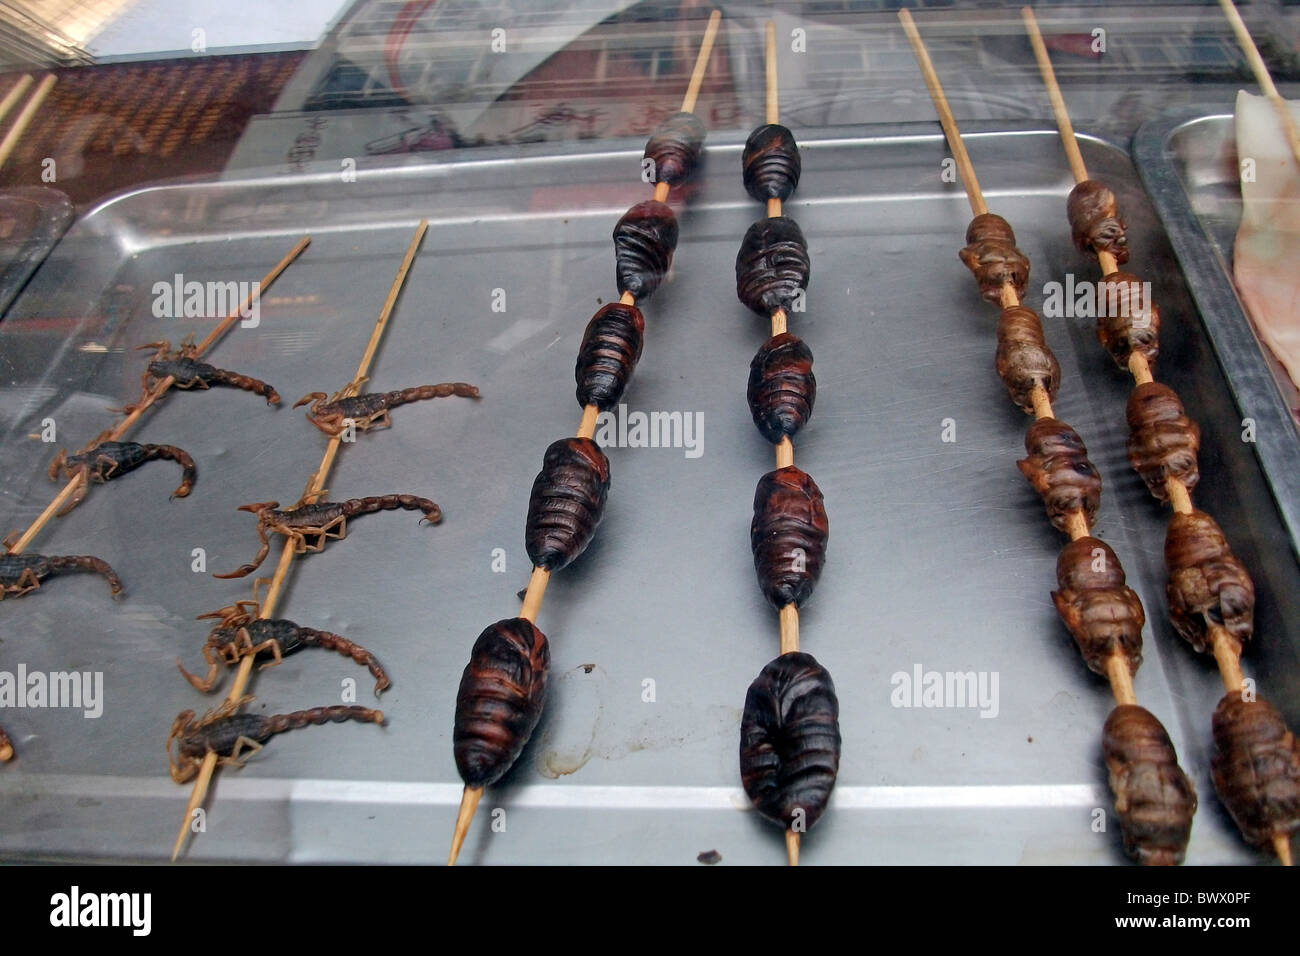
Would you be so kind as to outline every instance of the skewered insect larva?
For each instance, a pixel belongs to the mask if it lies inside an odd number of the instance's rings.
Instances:
[[[468,787],[483,787],[493,784],[510,768],[525,746],[540,717],[545,695],[550,653],[546,637],[532,622],[521,617],[498,621],[484,630],[476,640],[457,693],[453,739],[455,762],[462,778]]]
[[[0,601],[6,596],[20,597],[39,587],[41,581],[53,574],[74,570],[90,571],[102,575],[108,582],[112,596],[118,596],[123,590],[122,583],[111,567],[101,559],[91,556],[49,556],[28,553],[24,554],[0,554]]]
[[[1060,617],[1074,638],[1089,669],[1103,676],[1107,675],[1107,660],[1119,653],[1126,659],[1131,673],[1136,673],[1142,661],[1142,628],[1145,622],[1145,614],[1139,597],[1126,583],[1125,573],[1113,550],[1104,542],[1091,536],[1084,536],[1065,545],[1057,559],[1058,590],[1051,593]]]
[[[345,431],[347,420],[358,430],[367,430],[372,427],[391,427],[390,409],[413,402],[452,396],[471,398],[479,398],[479,389],[471,384],[456,382],[422,386],[384,392],[347,395],[340,391],[328,396],[322,392],[309,393],[294,404],[295,409],[307,403],[312,403],[306,415],[307,420],[327,436],[334,437]]]
[[[807,344],[789,332],[770,338],[758,351],[751,363],[747,392],[748,402],[754,422],[762,435],[774,445],[786,437],[793,437],[811,417],[816,397],[816,380],[812,370],[813,356]]]
[[[810,262],[806,240],[797,222],[785,215],[758,220],[751,224],[742,241],[736,260],[737,297],[750,309],[766,318],[778,309],[789,310],[794,302],[807,287],[810,276]]]
[[[1030,268],[1029,260],[1015,245],[1014,233],[1009,223],[1001,217],[990,213],[985,213],[975,217],[968,226],[966,238],[967,245],[959,251],[959,258],[973,273],[978,283],[982,297],[996,304],[1000,304],[1002,287],[1009,283],[1015,289],[1017,300],[1024,299]]]
[[[1102,484],[1100,475],[1089,459],[1083,440],[1071,426],[1054,418],[1041,418],[1032,423],[1026,433],[1025,446],[1029,457],[1017,461],[1017,467],[1043,499],[1049,519],[1057,530],[1068,534],[1070,515],[1082,511],[1089,525],[1094,523],[1099,504]]]
[[[1011,306],[1003,309],[999,319],[997,333],[996,372],[1006,387],[1013,402],[1028,414],[1035,414],[1031,393],[1036,386],[1045,389],[1051,401],[1056,399],[1061,375],[1057,359],[1046,343],[1040,318],[1033,310],[1023,306]]]
[[[534,566],[552,571],[564,568],[579,556],[589,544],[602,517],[610,484],[609,460],[592,439],[575,437],[556,440],[546,450],[542,469],[535,478],[530,495],[526,526],[526,550]]]
[[[1200,437],[1199,426],[1184,414],[1184,409],[1177,394],[1169,387],[1153,381],[1138,385],[1130,396],[1127,406],[1127,419],[1130,435],[1128,442],[1128,455],[1130,462],[1155,498],[1163,502],[1169,500],[1166,479],[1175,477],[1190,492],[1199,481],[1198,456]]]
[[[1211,774],[1215,789],[1245,839],[1255,845],[1266,846],[1278,835],[1290,835],[1300,830],[1300,744],[1274,708],[1261,698],[1246,702],[1239,691],[1226,694],[1215,709],[1212,724],[1215,747],[1211,762]]]
[[[1103,749],[1116,812],[1119,817],[1126,853],[1144,865],[1180,865],[1183,860],[1198,802],[1194,786],[1177,762],[1177,755],[1166,731],[1157,718],[1141,706],[1122,704],[1113,709],[1104,726]]]
[[[268,405],[279,404],[280,396],[269,384],[251,377],[216,367],[197,360],[197,349],[191,341],[184,342],[179,350],[172,351],[169,342],[161,341],[139,346],[140,349],[157,349],[142,378],[142,403],[162,379],[171,376],[174,380],[173,387],[182,389],[207,388],[216,385],[238,388],[266,398]]]
[[[644,151],[644,158],[653,160],[652,181],[666,183],[675,186],[685,182],[698,168],[706,132],[703,124],[695,114],[690,112],[678,112],[663,122],[650,137]]]
[[[1132,274],[1117,272],[1104,276],[1099,285],[1097,294],[1098,340],[1111,355],[1119,367],[1127,368],[1131,354],[1135,351],[1143,355],[1150,367],[1154,368],[1159,352],[1160,309],[1154,303],[1148,302],[1140,279]]]
[[[365,648],[337,634],[302,626],[286,619],[261,619],[248,612],[242,603],[207,614],[198,618],[219,618],[220,622],[210,633],[201,651],[210,668],[203,679],[187,672],[178,658],[177,667],[194,688],[206,693],[214,688],[220,664],[234,665],[247,655],[266,659],[261,669],[281,664],[283,657],[309,647],[318,647],[337,652],[366,667],[376,680],[374,691],[377,697],[392,683],[379,661]]]
[[[751,525],[751,545],[760,588],[771,604],[778,609],[791,605],[799,607],[812,595],[822,570],[829,533],[829,524],[822,494],[813,479],[803,471],[792,465],[766,473],[759,481],[754,498],[754,515]]]
[[[262,749],[262,745],[274,735],[311,725],[352,721],[384,724],[384,714],[380,711],[353,705],[326,706],[277,715],[262,715],[236,712],[237,708],[253,698],[245,697],[237,701],[229,701],[197,721],[193,710],[183,711],[174,721],[166,746],[171,778],[181,785],[196,776],[204,758],[210,752],[217,753],[220,763],[241,767],[248,757]],[[179,738],[179,745],[173,754],[172,742]]]
[[[300,502],[289,509],[278,510],[279,502],[265,502],[242,505],[237,510],[251,512],[257,516],[257,532],[261,546],[253,561],[229,573],[212,575],[223,579],[247,576],[258,568],[269,551],[268,532],[279,533],[293,540],[296,554],[322,551],[328,538],[341,539],[346,537],[346,520],[362,515],[391,510],[410,510],[423,512],[421,523],[438,523],[441,519],[441,512],[437,504],[428,499],[406,494],[391,494],[340,501],[305,504]],[[306,543],[309,535],[317,539],[313,546]]]
[[[801,156],[793,133],[787,127],[777,124],[765,124],[754,129],[747,139],[742,158],[744,187],[752,198],[764,202],[770,198],[786,200],[795,192],[801,173]]]
[[[1237,643],[1237,653],[1253,634],[1254,586],[1248,571],[1232,553],[1221,529],[1209,515],[1199,511],[1173,514],[1168,527],[1164,553],[1170,577],[1167,588],[1170,619],[1178,633],[1200,653],[1210,648],[1210,625],[1222,626]]]
[[[617,405],[642,353],[644,326],[643,315],[635,306],[617,302],[606,305],[596,312],[586,327],[575,364],[576,393],[579,406],[595,405],[601,410],[608,410]]]
[[[830,675],[810,654],[793,651],[769,662],[748,689],[741,723],[740,764],[743,787],[756,809],[766,818],[786,828],[809,829],[825,811],[838,771],[841,743],[838,721],[838,702]]]
[[[1129,255],[1125,223],[1119,215],[1115,196],[1111,190],[1099,181],[1085,180],[1077,184],[1071,191],[1067,200],[1067,213],[1076,247],[1096,259],[1099,252],[1110,253],[1120,265],[1127,263]]]
[[[654,293],[669,269],[678,239],[678,227],[675,215],[670,207],[664,203],[652,199],[640,202],[631,207],[617,223],[613,232],[616,263],[616,280],[620,294],[629,293],[637,300],[648,297]]]
[[[110,441],[97,439],[71,457],[61,450],[48,467],[50,480],[57,481],[61,470],[67,480],[79,475],[82,479],[66,505],[57,513],[61,516],[67,514],[83,500],[90,482],[102,484],[121,476],[153,460],[173,460],[182,467],[182,481],[171,497],[186,497],[196,481],[197,471],[193,459],[183,450],[174,446]]]

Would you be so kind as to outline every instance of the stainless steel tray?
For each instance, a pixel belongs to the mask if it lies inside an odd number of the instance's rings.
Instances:
[[[79,446],[108,423],[104,407],[135,397],[144,358],[129,346],[204,329],[202,322],[152,317],[155,281],[256,279],[305,231],[313,244],[263,300],[260,327],[234,330],[211,355],[215,363],[269,379],[286,399],[340,386],[351,373],[418,216],[432,224],[372,373],[376,389],[458,378],[481,386],[482,401],[443,400],[397,409],[393,429],[345,446],[330,485],[333,497],[401,491],[433,496],[446,510],[441,527],[419,527],[410,513],[361,518],[342,541],[297,563],[281,614],[367,644],[393,672],[386,726],[311,727],[276,739],[242,771],[219,774],[207,823],[188,860],[442,861],[460,793],[450,742],[454,695],[473,639],[487,623],[516,613],[528,566],[521,542],[527,494],[546,443],[574,429],[573,358],[587,318],[614,293],[610,229],[646,188],[638,182],[641,142],[618,142],[596,150],[543,147],[360,169],[356,183],[341,182],[338,171],[164,186],[125,194],[86,215],[64,238],[0,327],[3,511],[7,525],[29,521],[54,493],[41,471],[54,449],[24,437],[53,416],[62,446]],[[827,570],[803,620],[804,643],[834,674],[842,706],[843,762],[831,810],[804,843],[807,863],[1119,863],[1118,825],[1094,833],[1092,808],[1110,808],[1098,741],[1111,701],[1105,684],[1085,670],[1049,599],[1060,540],[1015,467],[1026,425],[993,373],[994,316],[956,256],[970,213],[958,186],[942,181],[943,138],[929,125],[802,134],[805,176],[789,211],[805,228],[814,264],[807,309],[793,324],[816,353],[820,400],[796,456],[824,489],[833,525]],[[683,210],[675,273],[647,306],[647,347],[626,401],[632,410],[702,414],[704,448],[613,448],[611,504],[592,549],[552,583],[538,623],[552,640],[553,681],[543,722],[511,775],[484,798],[463,862],[689,863],[713,848],[729,863],[781,863],[780,833],[747,809],[737,776],[738,724],[747,684],[776,652],[776,619],[755,588],[747,535],[754,484],[772,455],[749,421],[743,383],[766,328],[735,300],[731,270],[739,237],[760,211],[739,184],[740,134],[712,137],[704,172]],[[210,705],[175,674],[176,655],[195,667],[204,630],[193,616],[246,596],[247,585],[191,572],[192,548],[206,548],[208,570],[231,569],[252,554],[256,537],[241,502],[297,499],[324,440],[288,408],[272,411],[247,394],[216,390],[169,396],[136,435],[185,446],[201,467],[193,496],[169,502],[175,466],[153,465],[102,488],[36,542],[45,553],[96,553],[115,564],[130,594],[120,605],[90,576],[54,579],[33,596],[1,604],[3,668],[104,670],[107,704],[97,721],[63,710],[0,711],[21,752],[0,774],[0,852],[7,858],[165,858],[188,793],[166,779],[162,741],[176,711]],[[1115,186],[1131,223],[1135,252],[1169,314],[1162,369],[1205,430],[1200,500],[1225,527],[1259,586],[1258,674],[1294,723],[1300,624],[1281,615],[1300,595],[1297,564],[1260,465],[1238,438],[1240,415],[1155,217],[1121,148],[1084,139],[1088,165]],[[1124,460],[1126,380],[1096,344],[1089,321],[1060,319],[1047,328],[1066,375],[1057,410],[1083,434],[1107,484],[1098,532],[1116,546],[1152,620],[1138,695],[1166,723],[1202,797],[1188,858],[1193,864],[1254,861],[1211,794],[1207,747],[1219,678],[1173,634],[1163,618],[1163,517]],[[1063,206],[1070,183],[1054,132],[972,130],[968,143],[993,208],[1010,218],[1033,265],[1033,285],[1091,271],[1070,245]],[[309,650],[254,679],[255,706],[277,711],[338,702],[341,680],[366,676],[346,659]],[[892,707],[892,675],[923,670],[997,672],[998,712]],[[945,417],[957,421],[957,442],[940,441]],[[507,552],[507,572],[492,572],[495,548]],[[493,808],[505,809],[503,833],[489,828]],[[506,312],[492,311],[494,289],[506,290]]]

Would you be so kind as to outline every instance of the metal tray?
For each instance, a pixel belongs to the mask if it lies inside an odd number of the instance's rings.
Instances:
[[[550,146],[362,168],[353,183],[334,170],[139,189],[104,204],[76,223],[0,326],[3,512],[10,526],[31,519],[55,490],[41,473],[54,448],[24,437],[54,417],[62,446],[79,446],[108,423],[104,408],[135,397],[144,357],[128,347],[205,328],[205,322],[152,317],[155,281],[256,279],[305,231],[313,244],[265,297],[257,329],[235,329],[211,355],[215,363],[269,379],[286,399],[340,386],[351,373],[418,216],[432,223],[371,374],[376,389],[458,378],[481,386],[482,401],[442,400],[397,409],[393,429],[345,446],[330,485],[333,498],[401,491],[435,497],[446,520],[429,529],[404,512],[354,522],[347,539],[298,562],[279,613],[370,646],[393,673],[386,726],[317,726],[277,738],[241,772],[223,771],[189,860],[436,862],[444,859],[461,787],[450,752],[454,694],[473,639],[489,622],[515,614],[528,569],[521,538],[528,490],[546,444],[576,427],[572,361],[587,318],[614,293],[610,232],[617,217],[647,190],[639,181],[640,141],[558,150]],[[804,843],[806,863],[1120,863],[1118,825],[1094,833],[1094,808],[1110,808],[1099,736],[1112,702],[1105,684],[1085,669],[1049,598],[1060,539],[1015,467],[1026,425],[992,371],[995,316],[956,257],[970,212],[958,185],[943,182],[944,139],[929,125],[801,133],[805,173],[789,212],[804,226],[814,264],[806,311],[792,325],[816,352],[820,399],[796,457],[823,487],[833,526],[826,571],[803,617],[803,643],[834,675],[842,705],[843,761],[831,809]],[[461,860],[474,863],[690,863],[715,848],[726,863],[782,863],[780,833],[747,808],[737,776],[738,725],[747,684],[776,652],[776,619],[756,589],[747,539],[754,485],[772,455],[751,424],[743,395],[749,361],[767,332],[735,299],[731,265],[743,230],[762,211],[739,186],[740,133],[712,137],[703,172],[682,212],[675,272],[647,306],[647,347],[626,400],[632,410],[702,415],[702,454],[680,447],[610,448],[614,483],[603,527],[587,554],[552,582],[538,623],[552,640],[552,684],[543,721],[512,773],[485,797]],[[166,778],[162,742],[177,711],[208,706],[174,671],[178,653],[193,668],[204,631],[193,616],[247,596],[247,585],[191,572],[192,548],[205,548],[208,570],[232,569],[254,551],[253,518],[233,509],[246,501],[297,499],[324,440],[295,413],[238,392],[171,395],[135,434],[187,448],[201,467],[192,497],[169,502],[175,466],[159,463],[101,488],[36,542],[41,552],[99,554],[118,568],[130,597],[115,605],[91,576],[59,578],[21,601],[4,602],[3,668],[104,670],[106,705],[99,720],[62,710],[0,711],[20,756],[0,771],[0,853],[6,858],[164,859],[188,794]],[[1293,723],[1299,718],[1300,622],[1282,617],[1300,594],[1300,574],[1264,473],[1238,435],[1240,415],[1167,244],[1123,149],[1085,138],[1087,164],[1114,186],[1129,217],[1135,255],[1169,314],[1161,369],[1204,428],[1202,505],[1215,513],[1257,578],[1259,633],[1251,666]],[[1057,411],[1083,434],[1107,484],[1097,533],[1115,545],[1152,621],[1137,693],[1166,724],[1201,795],[1189,863],[1256,862],[1211,794],[1207,749],[1219,678],[1174,635],[1162,616],[1164,516],[1126,464],[1124,410],[1129,384],[1096,343],[1088,320],[1053,320],[1047,332],[1066,373]],[[968,144],[992,207],[1010,219],[1033,262],[1033,283],[1095,275],[1070,244],[1063,206],[1070,183],[1054,131],[971,131]],[[255,706],[277,711],[338,702],[341,680],[366,676],[347,659],[309,650],[254,679]],[[998,673],[997,717],[969,708],[895,708],[893,674],[924,670]],[[945,418],[956,421],[957,441],[940,440]]]

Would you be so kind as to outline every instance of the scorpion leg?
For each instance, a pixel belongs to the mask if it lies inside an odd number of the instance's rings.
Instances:
[[[101,471],[102,481],[106,482],[112,479],[120,466],[120,462],[106,455],[101,454],[97,456],[96,461],[101,467]],[[106,463],[107,469],[102,468]]]
[[[56,456],[51,462],[47,469],[47,474],[51,481],[57,481],[59,473],[63,467],[67,457],[66,450],[60,450]]]
[[[273,638],[256,645],[251,645],[251,639],[248,640],[247,653],[254,657],[265,650],[270,650],[273,656],[273,660],[262,664],[259,670],[263,670],[283,663],[283,656],[280,642]],[[248,635],[245,630],[243,634]]]
[[[61,517],[65,516],[78,506],[87,494],[89,483],[88,466],[83,466],[70,476],[70,480],[80,475],[81,479],[74,490],[67,504],[57,512],[56,516]]]
[[[232,765],[237,769],[242,769],[247,760],[263,749],[263,744],[245,736],[240,736],[236,741],[230,756],[220,758],[219,763]],[[250,751],[244,759],[240,759],[241,751],[246,748]]]
[[[14,593],[17,598],[36,589],[41,585],[39,579],[32,569],[25,569],[19,576],[15,584],[16,588],[21,588]]]

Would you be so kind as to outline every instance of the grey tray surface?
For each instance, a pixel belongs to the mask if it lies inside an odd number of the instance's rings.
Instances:
[[[371,374],[375,389],[459,379],[481,386],[481,401],[447,399],[396,409],[392,427],[344,447],[330,484],[332,498],[405,491],[434,497],[446,518],[431,529],[406,512],[358,519],[343,540],[297,563],[280,614],[368,645],[392,672],[385,726],[316,726],[276,738],[241,771],[223,771],[187,860],[433,862],[444,859],[461,787],[450,752],[454,695],[474,637],[492,621],[515,614],[528,569],[521,536],[528,492],[546,444],[576,427],[573,360],[587,318],[614,294],[610,233],[617,216],[648,191],[638,180],[642,142],[600,148],[532,149],[363,168],[351,184],[334,171],[143,188],[102,205],[73,226],[0,326],[0,503],[8,525],[26,524],[56,490],[42,473],[55,448],[28,437],[54,418],[60,447],[77,448],[111,421],[104,408],[135,398],[145,358],[131,346],[206,330],[205,320],[154,318],[155,282],[256,279],[305,232],[313,244],[263,298],[259,327],[233,329],[210,360],[270,381],[286,399],[339,387],[351,373],[418,217],[431,225]],[[788,210],[808,235],[814,270],[805,311],[792,324],[817,355],[818,405],[796,454],[824,491],[833,526],[825,574],[803,617],[803,645],[832,672],[840,695],[843,760],[831,809],[804,843],[807,863],[1122,863],[1099,746],[1110,693],[1083,665],[1050,600],[1060,539],[1015,467],[1027,423],[992,372],[995,318],[956,256],[970,213],[959,186],[943,181],[944,139],[929,125],[801,134],[805,176]],[[702,175],[680,208],[681,239],[672,276],[646,306],[646,349],[626,399],[629,412],[680,412],[701,425],[698,447],[610,447],[613,482],[606,518],[589,552],[552,582],[538,623],[552,640],[552,682],[543,721],[512,773],[487,794],[461,860],[473,863],[689,863],[712,848],[728,863],[781,863],[780,833],[748,809],[737,778],[738,725],[747,685],[776,651],[776,620],[756,589],[747,538],[754,484],[772,461],[744,403],[748,364],[767,331],[734,297],[733,262],[741,234],[761,212],[739,186],[740,135],[712,137]],[[103,671],[105,707],[97,720],[67,709],[0,710],[20,757],[0,770],[0,854],[9,859],[165,859],[188,793],[168,780],[162,743],[177,711],[211,706],[175,673],[178,654],[194,668],[205,629],[193,617],[248,595],[248,585],[193,572],[194,548],[204,548],[208,571],[232,569],[255,551],[254,519],[234,508],[248,501],[296,500],[324,442],[296,413],[240,392],[175,393],[148,415],[135,437],[186,447],[201,469],[191,497],[168,502],[177,471],[158,463],[101,488],[36,542],[43,553],[97,553],[118,568],[129,596],[116,604],[92,575],[53,579],[32,596],[4,603],[0,669]],[[1133,231],[1135,264],[1148,269],[1173,320],[1163,334],[1164,368],[1205,430],[1199,502],[1217,515],[1258,582],[1259,636],[1252,663],[1293,723],[1300,719],[1300,624],[1282,616],[1300,594],[1294,551],[1258,461],[1240,439],[1239,412],[1169,246],[1123,149],[1085,137],[1086,162],[1118,191]],[[1191,655],[1162,615],[1164,519],[1125,461],[1126,379],[1100,350],[1088,319],[1047,321],[1065,376],[1056,410],[1082,433],[1106,483],[1098,533],[1116,548],[1150,618],[1138,696],[1167,726],[1201,796],[1188,862],[1256,862],[1213,797],[1208,776],[1209,716],[1221,692],[1212,664]],[[1053,131],[973,129],[968,144],[992,207],[1010,220],[1033,263],[1031,305],[1047,281],[1096,276],[1070,244],[1063,203],[1071,183]],[[255,707],[275,712],[337,702],[348,678],[369,698],[367,675],[343,657],[309,650],[254,678]],[[916,670],[997,675],[996,707],[897,707],[900,680]]]

